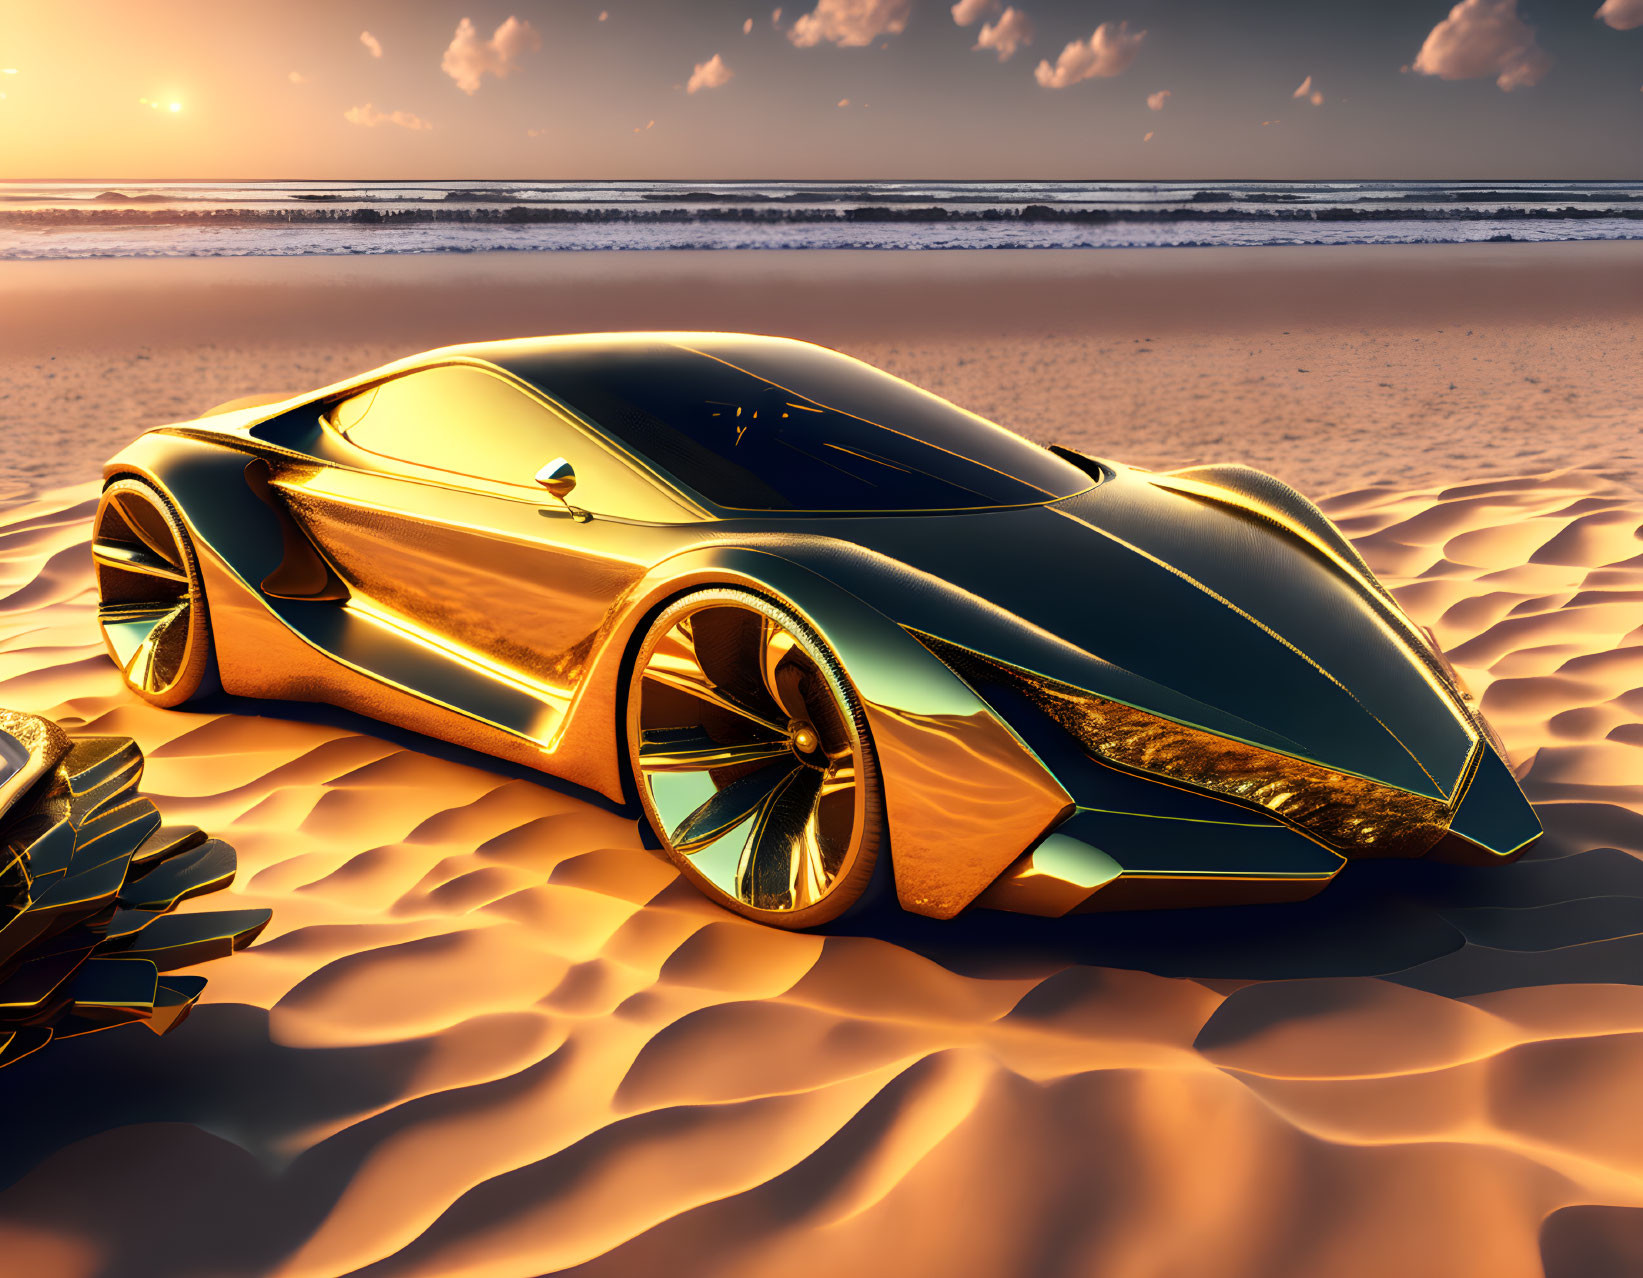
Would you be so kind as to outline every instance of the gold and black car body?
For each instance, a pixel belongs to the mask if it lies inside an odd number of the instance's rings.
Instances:
[[[905,909],[943,919],[975,906],[1054,916],[1085,910],[1287,900],[1310,896],[1357,856],[1508,862],[1541,833],[1499,745],[1430,636],[1410,621],[1337,528],[1281,481],[1237,465],[1154,473],[1035,444],[859,361],[800,341],[728,334],[652,333],[530,339],[444,348],[290,399],[236,401],[197,421],[152,429],[110,461],[93,537],[102,626],[109,652],[138,696],[175,706],[217,681],[230,695],[322,701],[543,770],[621,802],[636,799],[672,861],[711,899],[782,927],[823,923],[853,905],[879,867]]]

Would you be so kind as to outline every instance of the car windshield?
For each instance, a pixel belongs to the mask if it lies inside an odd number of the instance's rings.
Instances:
[[[882,371],[822,348],[778,339],[704,337],[567,344],[504,363],[618,442],[719,507],[742,510],[815,512],[966,509],[1043,503],[1090,487],[1091,476],[1043,448]]]

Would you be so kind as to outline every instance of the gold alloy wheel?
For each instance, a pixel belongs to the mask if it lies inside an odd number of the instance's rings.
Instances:
[[[802,621],[775,603],[746,591],[712,588],[679,599],[657,617],[638,653],[628,700],[629,758],[645,812],[673,861],[708,897],[750,918],[785,928],[807,927],[834,919],[860,897],[872,875],[884,821],[878,772],[860,705],[834,656]]]
[[[197,559],[170,501],[149,485],[135,479],[120,479],[105,490],[94,521],[92,551],[99,596],[98,619],[106,647],[130,689],[145,700],[161,706],[174,706],[190,698],[202,684],[210,654],[210,635]]]

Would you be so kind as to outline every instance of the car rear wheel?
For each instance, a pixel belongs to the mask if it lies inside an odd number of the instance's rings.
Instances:
[[[883,826],[883,803],[876,761],[858,698],[832,652],[793,611],[749,591],[709,588],[678,599],[656,618],[638,652],[626,707],[629,757],[644,811],[672,861],[710,898],[747,917],[786,929],[812,926],[836,918],[859,899],[874,873]]]
[[[180,519],[169,499],[145,482],[129,478],[117,480],[106,488],[94,520],[92,550],[99,599],[98,620],[107,649],[129,689],[148,702],[165,707],[181,704],[200,690],[210,666],[211,635],[197,558]]]

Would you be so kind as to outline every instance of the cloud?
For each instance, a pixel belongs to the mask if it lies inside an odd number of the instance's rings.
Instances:
[[[292,70],[288,75],[289,82],[294,85],[302,85],[310,82],[311,77],[306,76],[298,71]]]
[[[597,18],[597,21],[602,23],[607,21],[609,17],[608,10],[601,10]]]
[[[369,30],[361,32],[359,39],[361,43],[367,50],[372,58],[380,59],[384,56],[382,44]]]
[[[773,9],[771,17],[772,26],[775,27],[779,26],[783,11],[782,7],[777,7]]]
[[[481,41],[471,20],[465,17],[460,21],[450,44],[442,57],[441,68],[465,92],[471,95],[477,92],[486,73],[502,79],[516,68],[518,58],[525,52],[541,48],[541,37],[529,22],[510,15],[495,31],[489,41]]]
[[[1144,134],[1143,141],[1145,143],[1151,141],[1155,135],[1154,131],[1149,131]]]
[[[636,135],[654,128],[656,121],[653,119],[648,121],[644,127],[635,126],[632,132]]]
[[[1311,75],[1308,75],[1305,79],[1292,93],[1292,98],[1309,101],[1314,106],[1321,106],[1325,99],[1321,91],[1314,90]]]
[[[1041,60],[1035,71],[1035,80],[1045,88],[1062,89],[1089,78],[1110,77],[1120,74],[1132,64],[1147,33],[1143,31],[1130,32],[1126,22],[1106,22],[1098,26],[1087,41],[1074,41],[1066,45],[1053,66],[1046,60]]]
[[[999,0],[960,0],[950,7],[955,24],[961,27],[966,27],[997,12],[999,8]]]
[[[687,94],[694,94],[700,90],[711,89],[723,86],[733,78],[734,73],[723,60],[722,55],[716,53],[712,58],[705,62],[696,64],[686,87]]]
[[[1499,89],[1507,92],[1536,84],[1550,68],[1550,58],[1537,44],[1535,31],[1518,16],[1517,0],[1462,0],[1428,35],[1411,67],[1420,74],[1454,80],[1494,76]]]
[[[806,48],[815,46],[825,41],[844,47],[865,47],[880,36],[900,34],[906,27],[913,0],[819,0],[814,10],[795,19],[788,37],[795,46]]]
[[[974,49],[978,51],[987,49],[996,50],[1000,62],[1008,61],[1020,47],[1031,44],[1035,33],[1034,25],[1029,17],[1012,7],[1005,9],[995,22],[983,25]]]
[[[360,106],[353,107],[344,113],[344,118],[351,124],[371,128],[383,125],[391,125],[414,131],[429,130],[433,128],[431,124],[412,113],[400,110],[385,113],[377,111],[370,102]]]
[[[745,19],[743,24],[742,29],[744,35],[751,33],[753,26],[753,19],[750,17]]]
[[[1643,0],[1605,0],[1594,16],[1608,24],[1612,28],[1618,30],[1628,30],[1643,26]]]
[[[837,104],[837,108],[848,108],[850,105],[850,99],[846,98],[841,98]]]
[[[1173,94],[1168,90],[1160,90],[1147,96],[1146,100],[1149,109],[1155,112],[1162,111]]]

